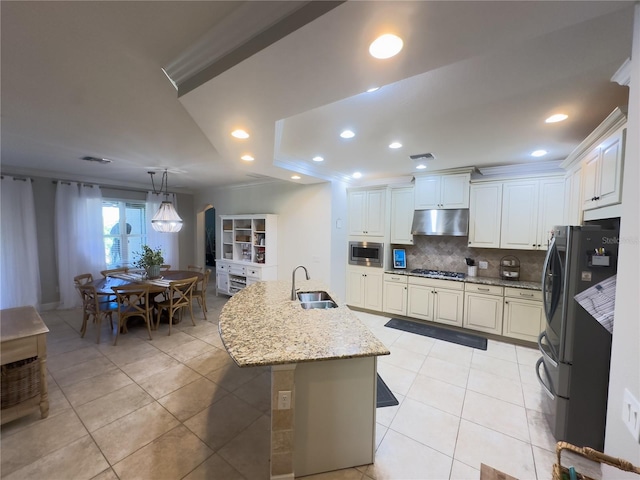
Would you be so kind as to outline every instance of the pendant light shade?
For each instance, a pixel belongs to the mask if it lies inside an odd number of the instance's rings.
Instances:
[[[158,210],[153,217],[151,222],[154,230],[165,233],[175,233],[180,231],[183,225],[183,222],[174,207],[171,201],[168,200],[167,173],[166,168],[163,174],[161,184],[159,191],[156,191],[153,179],[156,172],[150,171],[148,172],[151,176],[153,191],[154,194],[164,194],[165,199],[161,204]]]
[[[183,226],[183,222],[177,213],[171,202],[167,201],[163,201],[157,212],[155,214],[151,221],[153,229],[160,232],[171,233],[179,232]]]

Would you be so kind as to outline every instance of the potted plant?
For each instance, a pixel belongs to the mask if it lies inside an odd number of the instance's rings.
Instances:
[[[142,245],[142,252],[136,252],[133,254],[138,255],[138,260],[134,262],[134,266],[145,269],[149,278],[156,278],[160,276],[160,266],[165,263],[160,247],[154,250],[147,245]]]

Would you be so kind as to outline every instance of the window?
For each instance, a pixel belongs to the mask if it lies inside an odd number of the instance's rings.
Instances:
[[[131,266],[134,260],[134,254],[141,251],[141,246],[146,243],[145,203],[111,200],[104,200],[102,206],[105,259],[108,268],[124,266]]]

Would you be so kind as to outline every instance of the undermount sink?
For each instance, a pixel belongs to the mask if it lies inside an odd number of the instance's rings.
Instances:
[[[314,291],[312,292],[301,292],[297,293],[298,298],[301,303],[301,307],[304,309],[321,309],[336,308],[338,305],[333,300],[327,292],[323,291]]]

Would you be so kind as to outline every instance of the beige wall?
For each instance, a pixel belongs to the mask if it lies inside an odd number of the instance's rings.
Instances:
[[[611,369],[605,441],[605,451],[611,455],[624,458],[636,465],[640,465],[640,444],[634,439],[621,420],[624,389],[628,389],[640,402],[640,298],[638,294],[640,290],[640,214],[638,208],[640,201],[638,190],[640,181],[640,4],[636,4],[631,77],[623,184],[622,213],[617,282],[615,319],[612,348]]]

